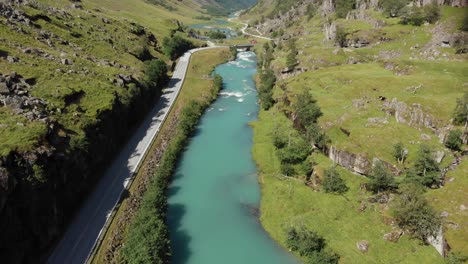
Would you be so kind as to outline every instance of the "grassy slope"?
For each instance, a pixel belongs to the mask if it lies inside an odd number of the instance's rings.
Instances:
[[[420,143],[425,143],[437,150],[444,150],[448,155],[440,166],[446,166],[454,159],[430,130],[425,128],[413,128],[396,122],[394,117],[388,117],[389,124],[369,123],[368,118],[385,117],[379,96],[385,96],[390,100],[395,98],[410,105],[414,103],[421,104],[423,110],[448,124],[457,98],[461,97],[466,88],[468,67],[466,55],[454,55],[455,48],[438,48],[446,57],[431,61],[426,60],[419,55],[423,46],[431,40],[431,31],[435,25],[417,27],[400,25],[396,19],[387,19],[372,11],[371,16],[386,21],[387,27],[374,31],[369,23],[355,20],[338,20],[337,23],[356,36],[363,35],[377,38],[384,34],[390,41],[359,49],[337,49],[332,43],[323,41],[322,20],[318,15],[309,21],[299,20],[287,32],[301,32],[297,38],[299,67],[306,68],[310,71],[279,81],[274,90],[274,97],[279,100],[279,109],[289,109],[280,99],[286,98],[295,103],[296,96],[306,88],[317,100],[325,115],[319,120],[335,146],[356,153],[364,153],[371,158],[376,157],[395,163],[391,155],[392,145],[400,141],[409,149],[410,155],[405,166],[410,166]],[[284,246],[286,228],[292,225],[303,224],[325,236],[334,250],[342,256],[342,263],[441,263],[441,259],[432,247],[423,246],[404,235],[397,244],[382,240],[382,235],[392,229],[383,222],[389,212],[375,205],[362,213],[356,212],[360,201],[369,194],[359,193],[359,184],[367,180],[340,169],[351,190],[344,196],[335,196],[313,191],[296,180],[286,180],[275,175],[279,173],[279,162],[276,158],[270,136],[274,125],[289,122],[274,110],[261,112],[259,121],[254,124],[254,156],[261,171],[262,195],[262,223],[267,231]],[[447,228],[447,239],[453,250],[467,254],[465,235],[468,228],[465,211],[459,210],[467,190],[466,161],[447,177],[455,177],[454,182],[439,190],[430,190],[427,195],[438,211],[449,211],[449,219],[460,225],[458,230]],[[466,9],[443,7],[441,21],[457,28]],[[283,42],[283,49],[275,52],[273,68],[278,71],[285,68],[288,50]],[[365,255],[358,251],[355,244],[360,240],[369,240],[371,250]],[[407,74],[399,77],[395,71],[385,70],[385,62],[392,62]],[[319,172],[332,162],[325,157],[315,155]],[[351,102],[355,99],[364,99],[366,107],[357,109]],[[421,84],[422,88],[414,94],[406,89]],[[385,58],[384,52],[393,52],[398,55],[392,58]],[[422,133],[432,135],[430,140],[421,140]],[[349,137],[341,131],[340,127],[352,132]],[[350,60],[355,60],[362,64],[346,64]],[[254,9],[247,17],[253,13],[255,17],[260,11]],[[410,48],[417,44],[420,48]]]
[[[192,16],[201,15],[200,6],[190,1],[173,1],[177,11],[170,12],[162,7],[151,5],[141,0],[98,1],[94,0],[83,1],[84,11],[70,8],[70,1],[60,0],[40,0],[38,9],[23,7],[26,14],[33,16],[38,14],[47,15],[47,7],[56,7],[65,9],[71,16],[66,19],[59,19],[52,15],[48,15],[52,19],[50,23],[40,19],[35,22],[40,28],[72,43],[77,47],[60,44],[54,41],[55,47],[51,47],[35,39],[39,34],[38,30],[23,26],[21,27],[29,34],[22,34],[6,26],[4,18],[0,18],[0,50],[19,58],[20,62],[12,64],[0,59],[0,72],[7,74],[14,70],[26,78],[36,78],[36,83],[31,95],[48,100],[50,110],[59,108],[61,113],[56,112],[52,117],[73,133],[72,141],[81,141],[84,137],[84,128],[89,125],[95,123],[98,113],[111,108],[115,92],[122,98],[131,98],[131,93],[126,89],[117,87],[108,80],[121,72],[139,78],[142,74],[143,63],[128,52],[143,45],[144,40],[130,32],[132,27],[128,22],[135,22],[149,29],[161,43],[163,37],[169,36],[171,30],[177,28],[174,22],[175,18],[183,23],[194,23]],[[0,142],[0,156],[5,155],[12,150],[28,150],[37,145],[46,132],[45,124],[37,122],[23,122],[28,130],[13,124],[6,127],[0,127],[0,136],[9,140]],[[37,56],[20,52],[25,47],[38,48],[58,59],[53,61]],[[101,66],[85,58],[88,56],[101,60],[105,59],[129,66],[126,70],[108,66]],[[87,94],[77,103],[66,105],[64,98],[76,91],[83,91]],[[11,124],[18,122],[19,117],[10,115],[8,111],[2,108],[2,119]],[[63,54],[73,61],[73,65],[61,65],[59,60]],[[166,60],[165,56],[152,49],[152,54]],[[72,32],[81,34],[81,38],[71,36]],[[110,20],[109,24],[103,23],[103,17]],[[62,69],[66,73],[57,72],[56,69]],[[20,43],[22,47],[14,47]]]
[[[366,182],[366,178],[357,176],[343,169],[338,168],[350,189],[345,195],[341,196],[316,192],[299,181],[282,178],[277,175],[279,167],[271,137],[275,123],[287,124],[291,126],[290,121],[274,110],[260,112],[259,121],[253,123],[254,131],[254,143],[253,154],[260,171],[260,180],[262,188],[261,217],[261,223],[274,239],[285,247],[286,231],[287,227],[304,225],[324,236],[333,250],[341,256],[341,263],[444,263],[433,247],[420,245],[418,241],[409,239],[408,236],[404,236],[396,243],[384,241],[382,237],[386,233],[391,231],[391,226],[383,223],[385,208],[378,204],[369,204],[365,212],[357,211],[360,203],[367,195],[359,190],[360,183]],[[319,174],[326,168],[331,165],[331,161],[322,155],[315,155],[314,160],[320,164],[316,168]],[[356,242],[367,239],[370,243],[369,253],[363,254],[356,247]]]
[[[465,157],[461,164],[457,168],[457,169],[448,173],[447,178],[452,180],[442,188],[428,192],[426,196],[437,210],[448,212],[449,214],[445,221],[444,227],[446,239],[447,239],[454,252],[467,255],[468,251],[468,244],[466,240],[468,236],[468,212],[466,208],[468,207],[467,199],[468,187],[468,159]],[[463,205],[466,209],[461,209]]]
[[[196,53],[192,55],[187,75],[180,93],[166,120],[171,120],[176,117],[177,112],[188,102],[192,100],[207,100],[209,97],[212,84],[212,79],[208,77],[214,69],[215,66],[228,60],[230,56],[230,52],[226,49],[209,50]],[[117,222],[113,220],[103,240],[103,244],[99,249],[93,263],[105,263],[105,253],[109,248],[109,234],[114,233],[117,228]],[[130,193],[138,192],[139,186],[145,184],[147,178],[145,178],[142,174],[146,169],[140,169],[136,177],[129,190]],[[169,130],[168,125],[164,123],[158,136],[149,152],[152,153],[162,146],[162,135],[174,132]],[[128,205],[128,197],[121,202],[119,209],[113,219],[118,219],[125,216],[122,215]],[[145,161],[142,167],[148,166],[147,161]]]

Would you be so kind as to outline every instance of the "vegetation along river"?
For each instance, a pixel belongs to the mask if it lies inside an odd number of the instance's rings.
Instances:
[[[174,175],[174,180],[169,189],[169,204],[168,223],[170,228],[173,253],[173,264],[223,264],[256,263],[281,264],[296,263],[295,258],[278,246],[261,227],[257,215],[260,199],[260,190],[256,174],[256,168],[251,156],[252,140],[252,131],[248,123],[256,119],[258,108],[255,84],[252,78],[256,71],[256,57],[254,52],[239,52],[236,60],[217,67],[215,71],[224,78],[224,86],[219,97],[201,119],[195,134],[183,155]]]

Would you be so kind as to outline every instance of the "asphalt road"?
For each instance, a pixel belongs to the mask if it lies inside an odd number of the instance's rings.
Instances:
[[[69,225],[61,240],[57,245],[48,259],[47,263],[54,264],[81,264],[85,263],[97,240],[110,214],[126,188],[130,180],[134,175],[146,152],[149,148],[153,140],[157,135],[161,126],[177,96],[183,83],[192,53],[202,50],[216,47],[209,47],[190,50],[181,57],[178,62],[173,75],[169,83],[162,96],[137,130],[107,170],[86,200]]]

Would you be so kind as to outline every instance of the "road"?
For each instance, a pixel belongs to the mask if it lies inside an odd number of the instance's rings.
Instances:
[[[52,264],[84,264],[96,243],[111,212],[116,205],[127,186],[131,178],[135,175],[136,171],[143,159],[153,140],[157,135],[162,124],[165,119],[178,95],[183,83],[189,63],[191,55],[198,51],[217,47],[202,48],[194,49],[187,52],[180,58],[168,86],[157,103],[134,134],[127,143],[99,181],[92,192],[88,197],[69,225],[61,240],[57,245],[48,259],[47,263]]]
[[[233,20],[233,18],[229,18],[228,21],[231,22],[243,25],[243,29],[242,27],[241,32],[245,35],[247,35],[258,38],[269,40],[270,40],[271,42],[272,38],[266,37],[260,36],[262,35],[257,35],[251,34],[247,32],[246,31],[247,27],[248,29],[248,24],[242,22],[236,21]],[[260,33],[258,30],[256,31]]]

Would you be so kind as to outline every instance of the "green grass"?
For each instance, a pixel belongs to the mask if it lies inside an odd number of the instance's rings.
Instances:
[[[449,213],[449,216],[445,219],[444,224],[445,236],[453,252],[462,254],[466,256],[468,255],[468,245],[465,240],[468,236],[468,210],[462,210],[461,206],[468,207],[466,196],[468,192],[468,161],[465,157],[456,169],[447,173],[446,179],[450,179],[451,182],[447,182],[444,187],[436,190],[432,190],[426,193],[426,196],[434,207],[440,212],[445,211]],[[458,224],[458,228],[454,227]]]
[[[259,120],[252,124],[254,131],[254,140],[253,155],[260,171],[259,180],[261,184],[262,197],[261,206],[261,223],[269,234],[282,245],[285,246],[286,234],[287,227],[303,225],[325,237],[332,249],[341,256],[340,263],[443,263],[442,259],[432,247],[423,245],[405,235],[396,243],[388,242],[382,239],[384,234],[391,231],[392,227],[383,223],[388,214],[388,209],[385,205],[375,204],[368,204],[368,208],[363,213],[358,211],[359,203],[369,195],[359,190],[360,183],[366,182],[366,178],[352,174],[346,170],[338,167],[338,170],[350,188],[348,192],[342,196],[317,192],[306,186],[300,181],[284,178],[278,175],[280,161],[276,158],[271,136],[275,124],[282,124],[291,127],[290,121],[273,109],[267,112],[263,111],[260,112]],[[322,155],[314,154],[313,158],[319,164],[316,168],[318,175],[322,175],[324,169],[332,165],[330,160]],[[370,244],[369,252],[365,254],[360,252],[356,247],[356,243],[362,240],[368,240]]]
[[[124,73],[138,79],[143,76],[143,63],[132,55],[132,51],[148,44],[146,37],[133,34],[131,22],[135,22],[145,27],[147,33],[154,33],[160,46],[164,37],[169,36],[171,31],[177,28],[175,20],[185,24],[199,22],[192,16],[201,14],[202,10],[198,4],[191,2],[170,1],[177,11],[169,11],[163,7],[149,4],[142,0],[134,0],[103,1],[89,0],[81,2],[85,10],[70,8],[71,2],[67,0],[39,0],[38,9],[26,6],[21,7],[29,16],[42,15],[49,17],[51,22],[40,19],[35,22],[37,28],[21,26],[28,34],[22,34],[6,25],[6,18],[0,18],[0,49],[21,60],[17,63],[12,64],[0,59],[0,72],[6,74],[15,71],[26,79],[34,78],[36,83],[31,91],[31,95],[48,101],[48,110],[55,112],[50,116],[71,132],[72,141],[85,139],[85,128],[98,123],[100,114],[114,107],[116,95],[120,98],[121,104],[129,104],[134,97],[134,90],[115,86],[109,79],[114,79],[116,74]],[[46,129],[35,129],[40,125],[25,120],[26,127],[34,127],[34,129],[12,128],[1,130],[0,137],[8,139],[0,141],[0,148],[4,154],[12,150],[25,149],[26,145],[36,145],[41,142],[37,141],[45,136]],[[23,54],[20,50],[27,47],[39,49],[56,58],[52,60],[31,54]],[[37,39],[41,30],[53,34],[52,41],[55,46],[51,47]],[[48,14],[47,7],[57,7],[63,9],[71,15],[63,18]],[[67,105],[64,100],[68,95],[80,91],[85,92],[80,100]],[[88,58],[113,61],[128,68],[122,69],[93,62]],[[167,61],[167,57],[156,48],[150,47],[152,55]],[[72,65],[62,65],[59,60],[63,55],[73,61]],[[1,107],[2,114],[12,119],[19,118],[14,116]],[[61,44],[59,40],[67,40],[70,44]],[[103,18],[109,19],[109,23],[104,23]],[[81,35],[74,38],[71,33]],[[28,140],[13,140],[16,138]]]
[[[36,146],[38,141],[44,137],[47,131],[46,124],[38,121],[30,122],[25,118],[21,116],[15,115],[3,107],[0,107],[0,135],[2,135],[0,148],[0,156],[7,156],[12,149],[21,152],[31,150]],[[6,138],[2,136],[7,134]]]

